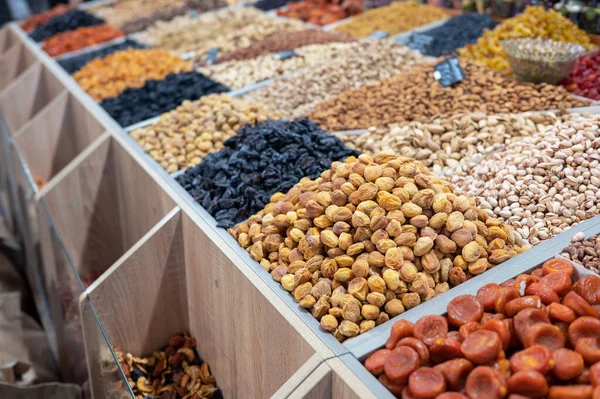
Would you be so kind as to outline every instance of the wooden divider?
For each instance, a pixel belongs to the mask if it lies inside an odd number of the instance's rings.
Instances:
[[[8,127],[13,134],[21,128],[53,99],[65,90],[63,85],[54,77],[52,73],[39,62],[37,62],[25,70],[19,77],[6,87],[0,95],[0,111],[4,117]]]
[[[163,346],[172,334],[181,331],[189,331],[197,340],[198,353],[210,366],[224,397],[265,398],[275,394],[301,368],[308,374],[321,362],[312,346],[274,307],[185,213],[175,210],[111,267],[103,276],[90,286],[80,301],[92,386],[96,398],[105,398],[107,389],[104,385],[94,321],[85,307],[88,296],[112,345],[137,355],[146,355]]]
[[[69,93],[64,91],[55,98],[42,110],[22,127],[19,131],[14,134],[14,140],[28,165],[34,178],[39,178],[46,182],[50,180],[104,132],[103,126]]]
[[[19,40],[15,35],[8,25],[5,25],[0,31],[0,54],[5,53],[11,47],[15,44],[19,42]]]
[[[80,276],[91,274],[100,275],[122,255],[176,205],[165,193],[110,135],[103,135],[74,161],[41,190],[39,195],[44,201],[76,269]]]
[[[0,55],[0,91],[5,88],[23,72],[38,61],[33,54],[27,50],[23,44],[17,42],[11,46],[8,50]]]

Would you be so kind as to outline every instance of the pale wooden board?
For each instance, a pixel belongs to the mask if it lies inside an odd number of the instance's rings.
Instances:
[[[65,90],[55,98],[41,111],[21,128],[14,136],[14,140],[35,177],[41,177],[47,182],[52,178],[105,131],[102,125],[88,112]]]
[[[341,398],[348,399],[376,399],[376,396],[369,390],[339,358],[334,358],[327,361],[327,365],[332,369],[332,398],[335,399]],[[351,355],[343,355],[347,357]]]
[[[0,31],[0,54],[6,52],[14,44],[18,41],[14,33],[8,25],[5,25]]]
[[[191,333],[197,337],[199,354],[210,364],[225,397],[239,397],[260,398],[269,397],[279,389],[315,352],[300,333],[291,325],[238,269],[216,244],[188,217],[184,215],[183,222],[186,261],[187,291],[189,303]]]
[[[45,201],[55,223],[75,266],[81,275],[91,272],[102,273],[157,223],[164,216],[174,207],[174,203],[127,154],[110,136],[100,143],[83,159],[79,159],[77,164],[72,164],[40,194]]]
[[[16,133],[27,121],[33,117],[46,106],[49,102],[63,91],[65,87],[39,62],[32,65],[4,89],[0,95],[0,111],[6,119],[7,125],[12,134]]]
[[[19,73],[20,62],[21,55],[23,51],[23,46],[17,43],[12,46],[4,53],[0,57],[0,90],[2,90],[6,87],[17,77]]]
[[[290,396],[298,387],[301,384],[314,372],[316,368],[320,366],[325,361],[316,353],[308,359],[286,382],[286,383],[279,388],[270,398],[286,398]]]
[[[307,378],[307,379],[300,384],[292,394],[288,396],[288,399],[319,399],[332,398],[332,369],[325,363],[318,366]]]

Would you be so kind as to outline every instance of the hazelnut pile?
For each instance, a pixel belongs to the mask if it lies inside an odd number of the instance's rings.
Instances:
[[[332,333],[340,341],[361,334],[419,304],[507,260],[528,248],[516,244],[513,230],[475,205],[474,199],[455,194],[451,184],[436,177],[420,163],[392,152],[381,152],[371,156],[365,154],[334,163],[315,180],[303,179],[286,194],[276,193],[265,208],[242,223],[229,230],[233,237],[305,308],[320,322],[323,329]]]

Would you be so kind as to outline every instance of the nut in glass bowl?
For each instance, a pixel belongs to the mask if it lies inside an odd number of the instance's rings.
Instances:
[[[585,48],[576,44],[543,39],[522,38],[516,39],[503,40],[502,43],[507,53],[510,67],[512,72],[516,78],[522,81],[537,83],[547,83],[554,84],[567,76],[574,66],[576,60],[586,52]]]

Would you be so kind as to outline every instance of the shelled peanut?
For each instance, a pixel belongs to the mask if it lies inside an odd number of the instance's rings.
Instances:
[[[244,222],[229,230],[235,239],[305,308],[320,322],[323,329],[332,333],[340,341],[356,336],[479,274],[511,258],[527,248],[516,245],[513,230],[475,206],[473,198],[454,194],[452,185],[435,177],[419,162],[386,151],[371,156],[363,154],[356,159],[352,157],[343,162],[335,162],[315,180],[303,179],[286,194],[278,193],[271,197],[271,203]]]
[[[383,31],[388,33],[388,35],[393,35],[413,29],[448,17],[448,15],[439,7],[424,4],[420,4],[415,1],[408,1],[396,2],[386,6],[372,9],[354,17],[349,21],[336,27],[334,31],[351,34],[356,37],[364,38],[377,31]]]
[[[349,43],[332,43],[334,44],[311,45],[294,49],[295,55],[289,58],[279,59],[270,54],[247,60],[225,62],[200,68],[200,72],[226,85],[232,89],[239,89],[264,80],[280,76],[304,67],[313,67],[327,64],[349,56],[356,50],[356,46]]]
[[[512,226],[518,236],[534,245],[566,230],[570,227],[600,213],[598,202],[600,198],[600,173],[598,152],[600,148],[600,117],[589,115],[572,115],[569,119],[558,125],[510,144],[504,149],[486,157],[477,163],[466,163],[447,174],[448,179],[464,194],[476,197],[480,206],[494,216]]]
[[[581,45],[588,49],[596,48],[587,33],[580,29],[571,21],[553,10],[545,10],[540,6],[530,6],[524,12],[504,21],[491,31],[486,31],[475,43],[458,50],[461,56],[499,70],[510,71],[507,55],[501,43],[501,40],[519,38],[544,38],[556,41],[576,43]]]
[[[248,98],[252,100],[278,110],[285,118],[297,118],[306,115],[314,110],[317,105],[347,90],[371,84],[409,71],[416,65],[427,61],[423,56],[407,47],[389,40],[362,40],[355,43],[335,45],[348,46],[348,51],[340,55],[339,59],[330,61],[314,67],[299,71],[291,76],[277,78],[273,84],[249,93]]]
[[[340,131],[382,126],[394,123],[419,120],[437,115],[449,116],[458,113],[468,113],[479,112],[488,114],[551,110],[584,106],[591,103],[574,98],[563,88],[543,83],[537,84],[516,81],[504,73],[476,64],[470,60],[461,59],[460,64],[465,73],[465,78],[452,86],[444,87],[434,79],[434,68],[432,64],[421,65],[414,68],[411,72],[382,81],[377,84],[346,91],[331,99],[320,104],[309,117],[318,122],[326,129],[333,131]]]
[[[92,98],[97,101],[116,96],[128,88],[141,87],[147,79],[162,79],[170,73],[187,72],[191,70],[191,66],[186,62],[166,51],[150,49],[138,50],[130,49],[116,52],[101,59],[96,59],[90,62],[72,76]]]
[[[501,284],[489,283],[480,288],[475,295],[461,295],[448,302],[446,315],[429,315],[421,318],[414,324],[406,320],[399,320],[392,328],[384,348],[376,351],[365,360],[365,366],[394,396],[403,398],[470,399],[533,398],[562,399],[595,399],[600,397],[600,339],[597,334],[600,327],[600,277],[591,275],[586,277],[576,275],[573,265],[563,259],[551,259],[529,274],[522,274]]]
[[[42,49],[51,56],[55,57],[65,53],[75,51],[121,37],[125,34],[122,31],[115,27],[105,24],[87,27],[83,27],[70,31],[60,33],[52,36],[44,41],[42,45]]]
[[[581,265],[595,273],[600,275],[600,235],[596,234],[588,238],[586,238],[584,233],[578,233],[573,236],[570,244],[562,251],[561,255],[566,258],[576,263]]]
[[[222,94],[205,96],[196,101],[185,101],[174,110],[160,116],[160,120],[147,127],[133,130],[130,134],[160,165],[170,173],[199,164],[206,155],[221,149],[225,140],[234,135],[239,128],[248,123],[263,122],[269,119],[279,119],[279,115],[258,104],[253,103],[243,99],[235,98]]]
[[[468,115],[456,115],[448,117],[436,116],[427,120],[401,123],[379,128],[370,128],[362,134],[338,134],[338,136],[347,146],[370,154],[385,150],[392,150],[400,155],[412,158],[422,163],[435,173],[454,168],[466,162],[478,159],[495,151],[503,149],[505,145],[554,126],[569,118],[568,114],[560,115],[554,113],[540,114],[529,113],[521,114],[502,114],[488,115],[475,113]]]
[[[214,376],[210,372],[209,365],[201,360],[196,349],[196,340],[187,334],[177,334],[170,338],[167,346],[147,357],[137,357],[131,354],[116,350],[115,354],[120,365],[136,398],[146,398],[150,397],[175,399],[188,398],[211,398],[218,390]]]

